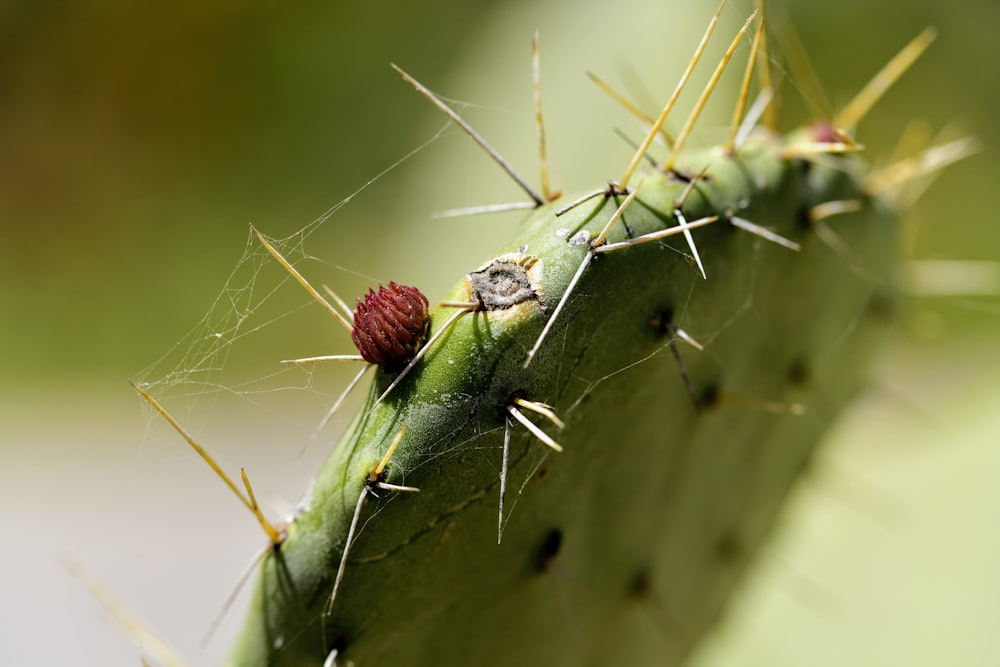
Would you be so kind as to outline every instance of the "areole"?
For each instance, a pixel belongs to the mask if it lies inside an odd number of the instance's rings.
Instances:
[[[500,256],[467,275],[467,280],[470,297],[479,301],[483,309],[489,311],[503,311],[528,302],[536,302],[544,309],[544,294],[542,286],[542,275],[543,263],[540,258],[522,253],[511,253]]]

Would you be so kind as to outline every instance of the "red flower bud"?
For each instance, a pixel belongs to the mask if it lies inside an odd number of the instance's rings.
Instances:
[[[846,139],[838,129],[828,122],[821,121],[813,124],[810,128],[810,134],[813,141],[821,143],[844,143]]]
[[[398,370],[413,358],[424,342],[429,324],[428,300],[417,288],[389,282],[388,286],[380,285],[377,293],[370,289],[364,300],[357,300],[352,333],[352,338],[364,359],[388,371]]]

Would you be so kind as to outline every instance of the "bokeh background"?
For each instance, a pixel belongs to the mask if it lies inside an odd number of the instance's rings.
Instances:
[[[312,278],[351,298],[378,280],[409,282],[437,295],[502,241],[517,215],[440,221],[430,214],[449,207],[518,199],[517,189],[387,66],[395,61],[450,100],[533,182],[537,181],[528,45],[536,27],[542,35],[542,72],[554,184],[569,190],[590,188],[618,175],[632,152],[611,130],[639,136],[642,130],[583,76],[592,69],[654,112],[668,95],[715,7],[713,2],[534,2],[237,3],[0,2],[0,524],[5,528],[0,572],[0,664],[138,665],[139,655],[102,607],[66,572],[65,559],[81,563],[195,665],[217,663],[240,617],[240,601],[206,648],[199,639],[263,538],[241,508],[127,386],[128,378],[147,382],[234,474],[244,464],[272,508],[291,507],[334,439],[338,423],[315,439],[315,426],[348,371],[281,371],[277,359],[348,350],[349,340],[264,258],[249,239],[250,223],[279,239]],[[995,481],[1000,473],[1000,304],[996,264],[982,264],[948,295],[907,297],[895,341],[878,367],[872,391],[844,420],[727,622],[698,658],[702,665],[990,665],[1000,660],[992,630],[1000,623],[1000,498]],[[1000,175],[996,110],[1000,105],[1000,5],[990,0],[809,3],[769,2],[774,21],[794,25],[818,72],[828,103],[797,74],[784,103],[788,125],[838,109],[899,48],[929,24],[941,31],[936,43],[858,128],[873,160],[885,163],[910,119],[920,119],[935,137],[977,136],[983,151],[939,176],[906,219],[908,258],[1000,262],[1000,232],[993,198]],[[216,344],[212,373],[192,373],[200,338],[212,333],[216,320],[198,324],[205,313],[229,317],[231,296],[259,306],[234,344]],[[742,64],[737,58],[695,139],[712,142],[727,119]],[[743,0],[728,5],[713,46],[716,59],[751,7]],[[351,195],[355,195],[306,237],[297,232]],[[364,185],[418,148],[417,152],[362,190]]]

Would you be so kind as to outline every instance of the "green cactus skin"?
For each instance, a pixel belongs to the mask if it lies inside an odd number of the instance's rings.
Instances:
[[[597,237],[622,199],[599,197],[555,217],[572,195],[536,209],[497,257],[515,252],[539,258],[542,297],[511,308],[466,314],[445,334],[382,403],[370,408],[395,376],[378,370],[366,402],[321,472],[282,544],[264,558],[246,622],[229,656],[229,665],[321,665],[333,648],[339,665],[676,665],[716,620],[830,421],[861,385],[894,298],[890,278],[895,268],[897,220],[893,212],[863,192],[864,164],[847,156],[790,157],[789,148],[807,141],[804,134],[782,138],[759,131],[732,157],[718,149],[681,153],[676,169],[690,175],[709,167],[682,208],[687,221],[718,214],[718,222],[693,231],[708,279],[693,266],[682,235],[594,256],[528,368],[526,357],[590,248],[567,241],[583,230]],[[514,394],[550,404],[566,424],[563,430],[532,418],[566,448],[556,454],[516,423],[512,430],[505,530],[497,545],[497,513],[506,406]],[[674,175],[650,172],[623,217],[634,237],[674,226],[674,202],[687,185]],[[333,613],[323,619],[359,496],[370,473],[404,423],[408,428],[389,466],[388,482],[418,487],[420,493],[379,492],[365,502]],[[805,215],[812,206],[833,200],[860,200],[862,208],[829,221],[858,258],[853,268],[816,236]],[[798,253],[737,228],[725,218],[730,212],[802,245]],[[671,348],[673,329],[661,325],[665,316],[705,346]],[[440,306],[432,312],[432,334],[456,310]],[[464,278],[444,298],[467,302],[469,285]],[[700,405],[695,404],[674,357],[679,352]],[[609,244],[628,238],[621,220],[610,231]],[[804,405],[803,415],[774,408],[781,404]]]

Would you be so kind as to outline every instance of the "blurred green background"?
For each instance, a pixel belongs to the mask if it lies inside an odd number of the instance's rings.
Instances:
[[[543,80],[554,184],[566,190],[587,189],[619,175],[631,152],[611,128],[639,137],[641,129],[584,78],[592,69],[654,111],[670,92],[714,7],[713,2],[627,2],[612,10],[595,2],[235,3],[15,2],[0,2],[0,298],[0,509],[9,537],[1,567],[0,664],[138,664],[133,651],[57,564],[58,553],[78,558],[199,664],[211,664],[223,650],[228,624],[207,650],[197,641],[261,537],[169,431],[140,408],[124,380],[156,381],[191,362],[189,333],[205,312],[224,313],[214,303],[237,265],[231,286],[271,290],[282,277],[247,241],[251,222],[273,237],[289,237],[435,135],[446,124],[387,65],[394,61],[463,108],[463,113],[534,183],[537,179],[528,46],[535,27],[541,31]],[[837,466],[854,471],[833,485],[871,486],[858,514],[888,504],[922,539],[901,538],[865,552],[879,541],[846,520],[802,519],[854,545],[856,558],[818,555],[856,567],[839,578],[792,546],[774,563],[791,560],[840,612],[819,611],[808,642],[857,646],[849,664],[942,664],[921,636],[896,655],[892,639],[945,622],[972,629],[944,640],[946,657],[959,645],[985,651],[988,621],[999,622],[1000,576],[984,582],[985,559],[969,565],[968,554],[997,554],[1000,496],[979,491],[1000,471],[995,405],[1000,397],[1000,301],[995,294],[907,299],[896,343],[880,368],[875,395],[840,427],[848,445],[830,450]],[[833,108],[839,108],[906,42],[929,24],[941,32],[932,48],[860,125],[858,135],[874,161],[885,161],[910,118],[947,137],[977,136],[983,151],[943,173],[908,215],[907,256],[1000,262],[1000,227],[994,221],[1000,93],[1000,5],[991,0],[810,3],[769,2],[775,18],[794,25],[815,64]],[[518,199],[518,191],[458,132],[447,128],[441,137],[358,194],[299,246],[294,238],[285,248],[314,256],[302,269],[352,299],[377,279],[416,283],[433,298],[499,244],[517,215],[457,220],[432,219],[435,209]],[[211,358],[225,367],[202,385],[160,385],[180,398],[171,406],[232,469],[245,464],[274,495],[295,502],[333,434],[295,460],[345,373],[273,373],[281,357],[348,351],[349,340],[293,286],[285,284],[247,326],[270,325]],[[773,636],[795,612],[758,595],[742,616],[777,619],[774,627],[739,624],[702,658],[708,663],[803,664],[791,638]],[[942,552],[895,584],[894,612],[871,618],[845,600],[874,586],[863,564],[910,557],[929,543]],[[742,58],[738,58],[694,139],[713,142],[728,116]],[[712,47],[716,58],[751,8],[747,1],[728,6]],[[789,88],[784,106],[787,126],[826,109],[812,92],[806,105]],[[901,611],[944,606],[948,614],[915,620]],[[56,627],[67,652],[39,643]],[[964,530],[954,545],[936,522]],[[922,472],[914,478],[894,479],[909,463]],[[926,516],[920,508],[952,507],[952,513]],[[982,651],[958,664],[990,664]],[[873,626],[890,639],[864,638]],[[854,618],[859,632],[837,632]]]

